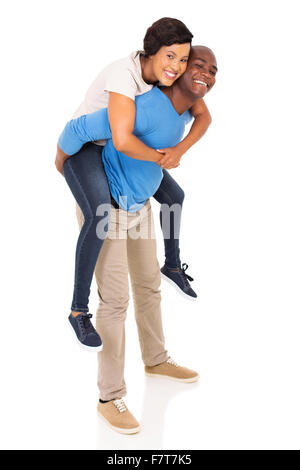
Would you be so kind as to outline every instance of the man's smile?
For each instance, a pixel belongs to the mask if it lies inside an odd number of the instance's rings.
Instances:
[[[209,84],[206,82],[202,80],[197,79],[193,79],[193,83],[194,82],[200,85],[205,86],[208,90],[209,88]]]

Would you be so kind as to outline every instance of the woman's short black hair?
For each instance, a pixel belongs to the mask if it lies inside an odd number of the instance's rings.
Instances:
[[[155,54],[163,46],[169,46],[176,43],[177,44],[191,43],[193,35],[188,29],[182,21],[173,18],[165,17],[158,20],[151,25],[147,30],[146,34],[144,38],[144,57],[148,57]]]

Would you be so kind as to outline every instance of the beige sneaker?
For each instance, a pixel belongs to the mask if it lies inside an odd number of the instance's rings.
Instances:
[[[181,382],[189,383],[197,381],[200,377],[198,373],[185,367],[180,366],[174,361],[169,356],[168,360],[162,363],[155,366],[149,367],[151,366],[145,366],[145,372],[147,376],[154,377],[160,377]]]
[[[140,425],[134,417],[127,408],[123,400],[124,399],[117,399],[104,403],[99,402],[97,407],[99,416],[108,424],[111,428],[120,433],[127,434],[132,434],[140,432]]]

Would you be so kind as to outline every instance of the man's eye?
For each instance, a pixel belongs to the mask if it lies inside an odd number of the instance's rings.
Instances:
[[[195,64],[198,68],[202,68],[204,66],[201,64]]]
[[[214,77],[216,74],[216,72],[214,71],[210,71],[210,72]]]

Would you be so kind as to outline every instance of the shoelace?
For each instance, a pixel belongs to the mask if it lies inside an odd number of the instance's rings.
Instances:
[[[183,263],[180,271],[179,271],[182,275],[183,280],[185,285],[188,286],[189,286],[189,284],[187,280],[191,281],[195,280],[193,278],[186,273],[187,268],[188,270],[188,265],[185,263]]]
[[[127,409],[125,404],[123,400],[124,399],[117,399],[113,401],[113,403],[121,414],[123,412]]]
[[[80,317],[78,320],[79,326],[83,334],[93,333],[94,332],[94,328],[91,322],[90,323],[90,318],[92,318],[92,313],[91,315],[90,313],[85,316]]]
[[[166,362],[170,364],[176,366],[174,367],[179,367],[179,366],[170,356]]]

